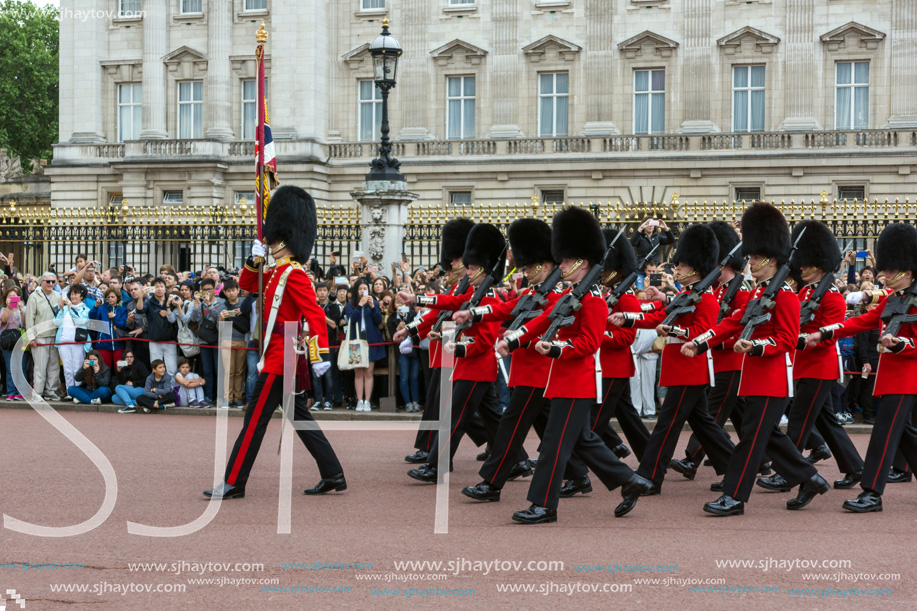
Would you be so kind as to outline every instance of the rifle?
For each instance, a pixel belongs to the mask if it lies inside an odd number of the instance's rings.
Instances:
[[[726,291],[721,301],[720,310],[718,317],[717,323],[721,322],[725,317],[729,316],[731,309],[731,305],[734,300],[736,295],[744,283],[744,276],[741,274],[737,274],[730,282]],[[743,270],[747,263],[748,259],[746,256],[743,265]]]
[[[819,282],[816,288],[805,303],[801,306],[800,321],[800,325],[802,326],[814,320],[816,311],[820,308],[821,302],[827,292],[829,291],[835,280],[835,274],[838,270],[840,266],[831,272],[827,273]],[[852,242],[848,242],[845,248],[842,252],[847,252],[852,246]]]
[[[772,318],[772,311],[776,305],[775,297],[777,293],[783,286],[790,272],[790,263],[806,230],[802,230],[792,248],[788,261],[777,270],[761,297],[750,301],[740,323],[745,326],[738,340],[749,340],[756,328]]]
[[[440,333],[443,323],[450,318],[453,312],[451,311],[442,311],[439,315],[436,322],[432,328],[432,332]],[[469,278],[467,274],[460,281],[455,294],[462,295],[466,292],[469,285]]]
[[[645,267],[646,263],[658,249],[659,245],[657,243],[646,256],[638,262],[634,271],[619,283],[606,300],[609,308],[613,308],[624,294],[629,290],[636,280],[639,274]]]
[[[562,272],[559,266],[555,266],[551,273],[534,292],[526,294],[519,298],[511,314],[512,321],[508,327],[508,331],[515,331],[522,327],[526,322],[538,316],[541,310],[548,302],[546,297],[549,292],[554,289],[560,279]]]
[[[917,322],[917,314],[908,314],[910,307],[917,307],[917,282],[915,282],[901,295],[892,295],[887,299],[886,304],[880,317],[882,321],[886,322],[886,328],[882,332],[882,336],[888,334],[894,337],[896,336],[902,324]]]
[[[612,241],[599,264],[592,266],[574,290],[565,294],[555,303],[548,316],[551,324],[542,336],[540,341],[551,342],[559,329],[571,325],[576,320],[574,315],[581,307],[581,301],[598,281],[604,271],[605,264],[612,251],[614,243],[621,237],[621,231]]]
[[[701,301],[703,293],[707,291],[719,277],[723,269],[737,249],[742,245],[741,240],[721,261],[716,267],[712,270],[688,292],[683,292],[676,295],[665,309],[667,315],[661,324],[668,326],[679,316],[695,311],[696,305]]]
[[[458,311],[466,311],[478,306],[483,298],[491,288],[495,282],[497,278],[495,278],[496,268],[499,263],[503,253],[507,249],[504,244],[504,249],[492,265],[486,276],[477,287],[470,300],[462,304]],[[458,338],[461,332],[471,327],[473,323],[470,319],[455,328],[455,338]],[[502,279],[502,272],[500,276]]]

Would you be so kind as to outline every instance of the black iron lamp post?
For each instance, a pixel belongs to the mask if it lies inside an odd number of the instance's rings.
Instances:
[[[397,40],[391,36],[388,27],[388,19],[384,19],[381,34],[371,43],[368,51],[372,57],[374,73],[374,82],[381,92],[382,101],[381,142],[379,149],[379,156],[370,163],[372,169],[366,176],[366,181],[404,181],[403,175],[399,172],[400,162],[391,156],[391,141],[389,137],[388,101],[389,91],[395,87],[398,61],[403,51]]]

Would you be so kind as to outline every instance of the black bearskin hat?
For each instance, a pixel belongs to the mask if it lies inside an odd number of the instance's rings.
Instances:
[[[468,234],[462,258],[463,263],[466,267],[472,265],[480,266],[487,272],[494,266],[494,278],[502,277],[505,264],[506,241],[501,231],[494,225],[487,223],[480,223],[474,225]]]
[[[876,267],[878,271],[888,271],[892,270],[903,271],[912,271],[917,275],[917,230],[914,226],[904,223],[894,223],[886,226],[880,235],[876,244]]]
[[[315,204],[311,196],[304,189],[294,186],[282,186],[274,192],[269,203],[262,228],[263,241],[267,244],[278,244],[283,242],[290,251],[294,260],[304,263],[309,259],[317,236],[317,221]]]
[[[743,241],[742,252],[743,256],[758,255],[774,259],[779,266],[785,264],[791,250],[790,233],[786,220],[780,210],[768,203],[757,202],[748,207],[742,217],[742,229]]]
[[[840,250],[834,235],[828,226],[817,220],[807,220],[796,223],[792,231],[790,241],[792,245],[805,228],[805,233],[800,241],[792,262],[791,267],[795,269],[800,269],[804,267],[816,267],[828,273],[832,273],[839,267],[842,257]]]
[[[451,270],[452,266],[452,261],[462,257],[465,248],[465,244],[469,233],[474,224],[470,219],[464,218],[460,218],[449,221],[443,226],[442,233],[441,262],[440,264],[445,271]]]
[[[695,224],[688,227],[681,233],[676,250],[672,258],[673,264],[684,263],[688,265],[703,278],[710,272],[718,265],[720,250],[716,235],[710,227],[704,224]]]
[[[739,242],[740,239],[734,228],[728,223],[724,221],[714,221],[707,224],[715,234],[719,247],[719,257],[722,258],[732,251]],[[743,258],[738,250],[728,259],[727,266],[731,268],[738,273],[742,273],[744,266]]]
[[[635,271],[637,262],[635,253],[629,240],[622,234],[614,244],[604,267],[606,271],[617,271],[618,273],[613,280],[621,280]],[[607,245],[611,245],[619,231],[604,228],[603,232]]]
[[[551,246],[553,257],[556,261],[561,261],[566,258],[573,259],[584,259],[594,265],[600,263],[604,255],[607,246],[600,224],[593,214],[582,208],[570,206],[566,207],[555,214],[553,221],[552,241]]]
[[[532,218],[521,218],[513,222],[506,231],[512,251],[514,264],[519,270],[529,265],[534,265],[553,260],[551,249],[551,227],[544,221]]]

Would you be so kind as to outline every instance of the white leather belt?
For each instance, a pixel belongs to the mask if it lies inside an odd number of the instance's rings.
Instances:
[[[680,338],[676,337],[666,337],[666,339],[665,343],[668,344],[683,344],[687,343],[686,341]]]

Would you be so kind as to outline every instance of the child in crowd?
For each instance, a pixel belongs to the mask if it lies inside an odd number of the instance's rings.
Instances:
[[[201,376],[195,373],[191,373],[191,364],[190,360],[186,358],[182,358],[179,362],[178,366],[179,370],[175,377],[176,386],[174,391],[178,398],[177,406],[182,407],[208,407],[213,404],[205,399],[203,388],[205,381]]]
[[[150,364],[153,372],[147,377],[143,394],[137,397],[137,402],[142,408],[145,413],[149,413],[154,409],[162,409],[175,406],[176,397],[173,391],[174,382],[171,376],[167,374],[164,360],[156,359]]]

